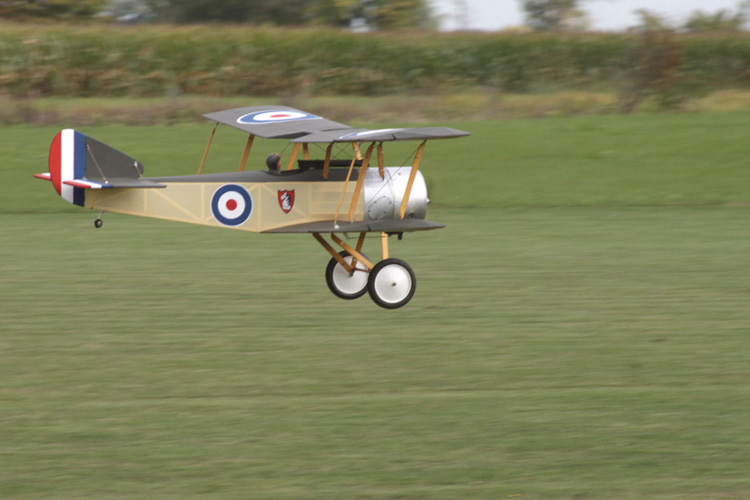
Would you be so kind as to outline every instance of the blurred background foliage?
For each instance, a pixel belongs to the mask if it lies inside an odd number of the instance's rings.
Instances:
[[[498,92],[538,93],[573,90],[605,90],[619,93],[625,111],[647,95],[659,95],[665,106],[676,106],[685,97],[723,89],[744,89],[750,87],[750,36],[744,33],[684,34],[661,30],[614,34],[587,33],[571,34],[543,33],[451,33],[438,37],[423,31],[355,33],[344,30],[263,28],[232,26],[145,26],[5,24],[0,32],[0,94],[17,98],[60,96],[136,97],[191,94],[208,96],[349,95],[374,96],[406,92],[438,92],[480,88]]]
[[[189,95],[220,97],[249,96],[372,96],[480,91],[495,95],[516,94],[539,95],[557,92],[603,92],[616,96],[618,111],[631,112],[646,100],[663,109],[680,109],[687,100],[720,91],[750,88],[750,34],[744,30],[748,17],[748,2],[738,4],[737,11],[695,12],[683,26],[675,27],[648,10],[639,11],[640,24],[623,33],[594,33],[586,30],[585,15],[578,0],[519,0],[527,16],[527,28],[495,32],[435,33],[436,21],[427,0],[225,0],[3,0],[0,5],[0,97],[19,99],[50,97],[155,97]]]
[[[407,27],[429,27],[431,15],[429,5],[426,0],[226,0],[219,2],[212,0],[0,0],[0,18],[7,20],[62,19],[112,19],[124,22],[163,22],[184,24],[214,22],[230,23],[269,24],[284,26],[315,25],[336,26],[349,26],[354,18],[373,29],[389,29]]]
[[[22,21],[35,20],[79,20],[92,18],[101,13],[108,5],[108,0],[6,0],[0,2],[0,19],[7,20],[18,20]]]

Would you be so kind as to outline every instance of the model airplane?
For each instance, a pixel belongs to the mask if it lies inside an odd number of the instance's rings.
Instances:
[[[370,130],[349,127],[293,108],[281,106],[257,106],[210,113],[203,116],[215,122],[197,175],[145,178],[143,165],[120,151],[72,129],[63,130],[53,138],[49,158],[49,172],[34,176],[52,182],[57,193],[69,203],[101,211],[94,226],[102,227],[101,212],[113,212],[266,233],[309,233],[332,255],[326,270],[326,281],[333,294],[344,299],[356,299],[367,292],[378,305],[391,309],[402,307],[413,297],[416,285],[415,273],[407,263],[389,256],[388,237],[408,232],[441,228],[442,224],[425,220],[428,201],[425,181],[418,169],[427,140],[461,137],[469,133],[449,128],[401,128]],[[201,174],[215,132],[220,123],[249,133],[248,140],[236,173]],[[279,156],[271,155],[266,160],[267,170],[244,171],[255,136],[287,140],[294,145],[290,159],[283,165]],[[405,140],[420,141],[411,167],[384,167],[383,142]],[[375,262],[361,252],[367,233],[378,233],[381,243],[382,260]],[[324,159],[311,159],[308,144],[327,144]],[[359,234],[353,246],[337,235],[349,233]],[[342,250],[338,252],[325,237],[326,233]],[[347,151],[352,151],[350,159],[336,158]],[[374,155],[377,159],[377,167],[370,165]],[[367,149],[362,156],[360,146]]]

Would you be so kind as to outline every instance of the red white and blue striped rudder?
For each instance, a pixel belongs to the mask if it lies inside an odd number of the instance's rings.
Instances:
[[[58,133],[53,140],[50,148],[49,159],[49,168],[50,178],[58,194],[67,201],[80,206],[84,206],[85,190],[67,183],[67,182],[84,179],[85,175],[86,147],[86,135],[71,129],[65,129]]]

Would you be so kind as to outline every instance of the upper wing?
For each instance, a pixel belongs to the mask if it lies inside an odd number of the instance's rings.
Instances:
[[[373,142],[380,142],[404,140],[421,140],[436,139],[460,137],[469,135],[469,133],[455,129],[443,127],[422,127],[418,128],[399,128],[370,130],[366,129],[352,129],[342,134],[337,130],[319,132],[291,140],[291,142],[322,143],[329,143],[336,142],[347,143],[364,141]]]
[[[294,108],[283,106],[252,106],[204,114],[205,118],[236,128],[260,137],[267,138],[292,139],[310,134],[338,130],[342,135],[353,128],[349,126],[328,120],[321,117]]]
[[[469,135],[469,133],[451,128],[435,127],[378,129],[374,130],[355,128],[314,115],[294,108],[282,106],[253,106],[205,114],[204,117],[264,138],[288,139],[292,142],[309,143],[318,143],[374,141],[421,140],[460,137]]]

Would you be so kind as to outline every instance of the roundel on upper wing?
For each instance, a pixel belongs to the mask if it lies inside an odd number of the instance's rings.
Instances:
[[[219,223],[229,226],[238,226],[246,222],[252,213],[253,203],[250,193],[242,186],[235,184],[228,184],[222,186],[216,190],[211,199],[211,208],[213,216]]]
[[[319,119],[321,117],[300,111],[274,110],[269,110],[267,111],[262,111],[245,114],[237,119],[237,123],[250,125],[257,124],[263,124],[314,119]]]
[[[391,133],[403,130],[399,128],[389,128],[387,129],[367,130],[349,134],[340,137],[340,140],[345,139],[349,140],[362,139],[364,138],[366,141],[366,137],[374,135]]]

